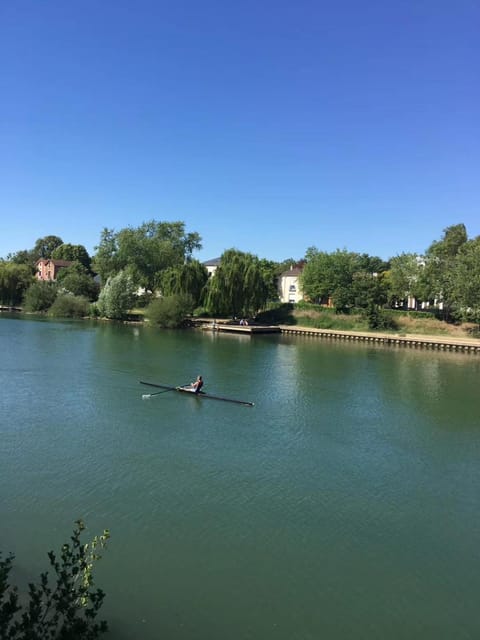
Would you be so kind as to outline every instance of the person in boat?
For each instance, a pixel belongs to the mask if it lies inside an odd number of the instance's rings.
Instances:
[[[195,381],[196,382],[191,383],[190,388],[194,393],[199,393],[204,383],[203,384],[203,379],[201,375],[198,375]]]

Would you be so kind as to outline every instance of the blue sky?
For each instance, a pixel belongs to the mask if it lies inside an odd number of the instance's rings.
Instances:
[[[303,257],[310,245],[329,252],[341,247],[387,258],[402,252],[423,252],[450,224],[465,223],[469,237],[480,235],[480,4],[475,0],[334,1],[171,0],[102,1],[14,0],[0,4],[0,257],[21,249],[32,248],[37,238],[54,234],[93,253],[104,227],[118,230],[150,220],[185,221],[187,231],[199,231],[204,247],[195,256],[204,261],[232,247],[274,260]]]

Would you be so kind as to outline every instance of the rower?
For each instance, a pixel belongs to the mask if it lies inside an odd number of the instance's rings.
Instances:
[[[204,383],[201,375],[198,375],[195,381],[191,385],[193,391],[198,394],[200,391]]]

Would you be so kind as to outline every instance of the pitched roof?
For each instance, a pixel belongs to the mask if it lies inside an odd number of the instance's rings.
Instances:
[[[63,260],[59,260],[47,258],[42,258],[36,261],[37,266],[40,262],[51,262],[53,265],[61,267],[67,267],[73,264],[73,262],[71,261]]]
[[[205,266],[219,266],[221,262],[221,258],[213,258],[215,259],[208,260],[202,263]]]
[[[295,277],[299,276],[303,272],[303,268],[297,267],[293,267],[289,269],[283,272],[282,272],[280,277],[289,277],[287,276]]]

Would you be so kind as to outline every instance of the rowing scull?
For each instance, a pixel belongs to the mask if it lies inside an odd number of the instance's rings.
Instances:
[[[142,381],[139,382],[145,385],[162,389],[169,391],[175,391],[189,393],[203,399],[210,399],[217,400],[239,404],[247,406],[254,406],[254,402],[245,401],[213,395],[207,393],[202,391],[196,393],[192,391],[187,388],[158,384]]]

